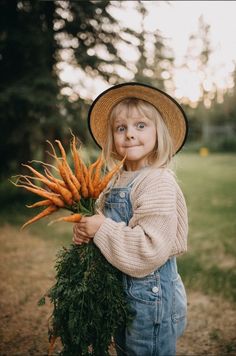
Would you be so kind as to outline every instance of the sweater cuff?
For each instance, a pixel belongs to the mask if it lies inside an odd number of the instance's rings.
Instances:
[[[111,231],[113,230],[113,225],[117,223],[112,220],[113,219],[107,218],[106,218],[99,228],[94,236],[94,243],[96,244],[97,241],[102,241],[106,239],[111,235]]]

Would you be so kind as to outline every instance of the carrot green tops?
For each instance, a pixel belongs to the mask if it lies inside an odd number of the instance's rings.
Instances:
[[[186,203],[182,192],[173,174],[169,169],[145,168],[139,172],[127,171],[122,171],[119,178],[111,188],[118,188],[125,187],[133,180],[130,196],[132,207],[132,216],[127,226],[126,222],[116,222],[107,217],[95,235],[94,242],[98,247],[109,262],[124,273],[134,277],[144,277],[165,263],[170,257],[179,255],[187,251],[187,246],[188,222]],[[109,191],[100,197],[98,204],[99,210],[103,210],[104,202]]]

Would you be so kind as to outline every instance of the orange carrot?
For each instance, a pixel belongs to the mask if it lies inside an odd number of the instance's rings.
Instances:
[[[73,204],[72,196],[71,192],[67,189],[61,186],[56,181],[56,183],[49,181],[46,177],[45,179],[43,175],[43,178],[31,177],[29,177],[30,178],[39,180],[46,184],[54,193],[58,193],[65,202],[66,204],[71,205]],[[43,191],[45,191],[41,188],[39,188],[30,182],[30,181],[27,176],[20,176],[20,177],[25,179],[27,183],[27,186],[30,186],[36,189],[40,189]],[[33,204],[34,205],[29,207],[35,207],[40,206],[49,205],[51,204],[45,204],[45,201],[43,201],[43,203],[40,202]],[[54,204],[50,201],[49,199],[49,203]]]
[[[54,141],[58,144],[62,157],[63,160],[66,161],[66,153],[62,144],[60,140],[56,140]]]
[[[125,160],[126,157],[124,157],[122,161],[121,161],[106,175],[102,180],[99,185],[99,189],[100,193],[103,191],[111,179],[119,170],[123,164]]]
[[[50,155],[51,156],[55,159],[57,163],[57,167],[60,174],[63,180],[64,180],[63,175],[63,171],[60,170],[61,165],[61,161],[58,157],[56,153],[55,149],[52,143],[48,140],[45,142],[48,142],[51,147],[53,154],[52,154],[49,152],[48,152]]]
[[[23,164],[21,165],[27,168],[33,173],[34,173],[35,176],[42,179],[45,179],[45,176],[29,165],[21,163]]]
[[[98,157],[98,159],[93,163],[89,166],[88,171],[90,177],[92,177],[94,174],[94,169],[99,165],[100,159],[102,157]]]
[[[80,184],[81,186],[81,190],[84,197],[87,197],[88,191],[87,193],[87,188],[83,170],[82,161],[79,157],[77,152],[76,145],[76,140],[74,134],[71,147],[74,165],[75,172],[75,176],[77,180]],[[77,188],[78,189],[79,189],[77,185],[75,184]]]
[[[47,167],[44,167],[44,171],[47,178],[53,182],[57,184],[59,184],[63,187],[66,188],[66,185],[64,181],[53,176],[50,171],[49,171]]]
[[[85,178],[84,178],[81,184],[81,192],[83,197],[86,198],[87,198],[89,194],[87,184]]]
[[[84,162],[83,163],[82,159],[80,159],[81,167],[85,181],[87,186],[88,186],[88,169]]]
[[[39,201],[31,205],[26,205],[27,208],[32,208],[51,205],[54,204],[49,200],[48,199],[46,200]]]
[[[56,205],[51,205],[53,206],[50,206],[45,209],[34,217],[25,223],[21,228],[22,229],[23,229],[30,224],[31,224],[49,215],[53,213],[57,210],[58,210],[58,207],[54,206]]]
[[[100,156],[94,163],[89,166],[88,171],[88,188],[90,196],[93,196],[94,192],[93,180],[94,170],[98,165],[100,161]]]
[[[47,190],[33,188],[26,185],[20,184],[19,184],[12,182],[14,185],[18,187],[22,187],[29,191],[38,195],[44,198],[48,199],[53,202],[53,204],[59,207],[64,207],[65,205],[64,203],[57,194],[54,193],[50,193],[46,191]]]
[[[76,139],[74,135],[72,133],[73,137],[71,147],[71,151],[73,159],[75,174],[76,177],[81,184],[81,180],[80,176],[82,172],[81,173],[80,166],[80,162],[77,151],[76,146]]]
[[[47,151],[51,157],[53,157],[56,161],[58,164],[60,161],[60,160],[57,155],[54,147],[52,143],[48,140],[45,141],[50,145],[50,146],[52,150],[53,154]]]
[[[44,167],[48,167],[52,168],[58,172],[58,171],[57,167],[48,163],[43,162],[39,160],[30,160],[32,161],[28,161],[28,163],[39,163]]]
[[[48,140],[45,142],[48,142],[51,147],[53,153],[48,152],[52,157],[56,159],[58,167],[59,172],[64,182],[67,184],[67,179],[65,175],[65,171],[64,169],[65,167],[67,172],[68,172],[70,179],[78,190],[80,189],[80,184],[78,180],[71,170],[67,162],[66,157],[66,153],[62,144],[60,140],[56,140],[54,141],[58,144],[62,157],[62,163],[61,161],[59,157],[57,155],[54,147],[52,143]],[[62,164],[63,160],[66,163],[62,169]]]
[[[64,164],[64,166],[69,176],[71,181],[72,181],[78,191],[80,189],[80,185],[77,179],[74,175],[69,166],[66,159],[66,153],[61,142],[59,140],[55,140],[55,141],[58,145],[61,153]]]
[[[81,186],[79,182],[72,172],[71,170],[67,173],[69,173],[69,176],[74,185],[78,191],[80,190]]]
[[[72,195],[70,191],[66,188],[65,188],[58,183],[51,183],[56,186],[54,188],[52,191],[52,192],[57,194],[61,199],[65,201],[66,204],[71,205],[72,203]]]
[[[94,192],[94,186],[93,188],[91,173],[89,173],[88,178],[88,187],[89,195],[92,196],[93,196]]]
[[[58,165],[58,168],[61,176],[66,185],[69,189],[70,191],[71,189],[72,183],[70,178],[70,174],[68,169],[68,165],[64,162],[60,162]],[[74,187],[74,184],[73,185]]]
[[[78,213],[74,213],[76,214],[68,215],[70,216],[61,217],[57,219],[50,222],[50,224],[61,221],[68,222],[70,222],[75,223],[80,221],[82,217],[82,215]]]
[[[61,176],[61,177],[65,183],[68,188],[69,188],[68,177],[67,172],[66,174],[64,166],[62,162],[61,161],[58,165],[59,172]]]
[[[73,183],[77,190],[79,191],[81,187],[81,185],[79,181],[75,175],[74,175],[67,162],[66,160],[64,163],[64,164],[66,168],[70,179]]]
[[[80,157],[77,154],[76,159],[78,159],[79,164],[80,172],[77,172],[77,178],[81,185],[81,192],[83,197],[86,198],[87,198],[89,193],[88,192],[87,180],[88,172],[87,168]]]
[[[46,191],[45,189],[32,183],[28,177],[30,176],[19,175],[18,178],[17,183],[20,183],[24,185],[25,186],[26,186],[42,191]],[[39,178],[33,177],[29,177],[35,179],[40,180]],[[14,184],[13,181],[12,183]],[[22,180],[23,178],[23,182]]]
[[[80,199],[80,195],[76,187],[73,182],[72,182],[68,171],[66,166],[64,162],[59,165],[59,170],[62,176],[62,177],[66,184],[68,188],[71,192],[73,197],[76,201],[79,201]]]
[[[42,178],[34,178],[37,179],[39,181],[40,181],[48,187],[51,191],[55,193],[59,193],[57,188],[57,184],[51,181],[46,178],[40,179]]]
[[[65,188],[58,183],[56,183],[57,187],[57,189],[63,199],[66,203],[66,204],[71,205],[73,204],[72,193],[66,188]]]
[[[57,193],[58,193],[57,185],[56,183],[51,181],[47,178],[32,167],[28,165],[24,164],[21,164],[26,167],[30,170],[30,171],[34,173],[38,180],[45,184],[49,189]]]
[[[94,175],[93,180],[94,194],[97,191],[99,183],[101,173],[101,169],[104,163],[104,161],[102,155],[99,157],[99,161],[96,167],[96,168]]]

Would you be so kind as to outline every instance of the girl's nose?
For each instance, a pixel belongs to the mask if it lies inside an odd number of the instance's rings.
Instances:
[[[127,139],[134,139],[134,134],[132,130],[131,129],[127,129],[126,135]]]

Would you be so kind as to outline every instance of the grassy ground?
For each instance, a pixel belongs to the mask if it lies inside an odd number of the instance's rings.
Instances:
[[[193,154],[177,156],[176,168],[178,179],[186,198],[189,212],[189,252],[178,259],[179,263],[179,268],[187,289],[189,304],[188,326],[184,335],[179,342],[178,355],[236,355],[236,339],[235,335],[236,317],[236,279],[235,272],[236,258],[235,235],[236,191],[235,187],[236,167],[236,155],[210,155],[204,158]],[[25,198],[21,196],[15,197],[15,189],[10,189],[2,185],[0,193],[2,198],[2,208],[0,212],[0,237],[1,241],[0,260],[0,312],[1,316],[0,335],[0,354],[8,356],[22,355],[46,355],[47,347],[47,322],[52,306],[37,307],[37,301],[42,295],[53,283],[54,273],[53,267],[58,249],[63,245],[68,245],[71,241],[72,231],[71,226],[63,223],[47,226],[44,221],[39,222],[23,232],[19,232],[19,227],[33,212],[21,207]],[[31,197],[27,196],[27,203],[32,202]]]
[[[189,212],[189,253],[179,259],[180,271],[188,287],[208,293],[220,295],[236,302],[236,246],[235,242],[236,222],[235,218],[236,214],[236,155],[225,155],[210,155],[207,157],[202,157],[195,155],[189,155],[181,156],[177,162],[177,174],[186,198]]]

